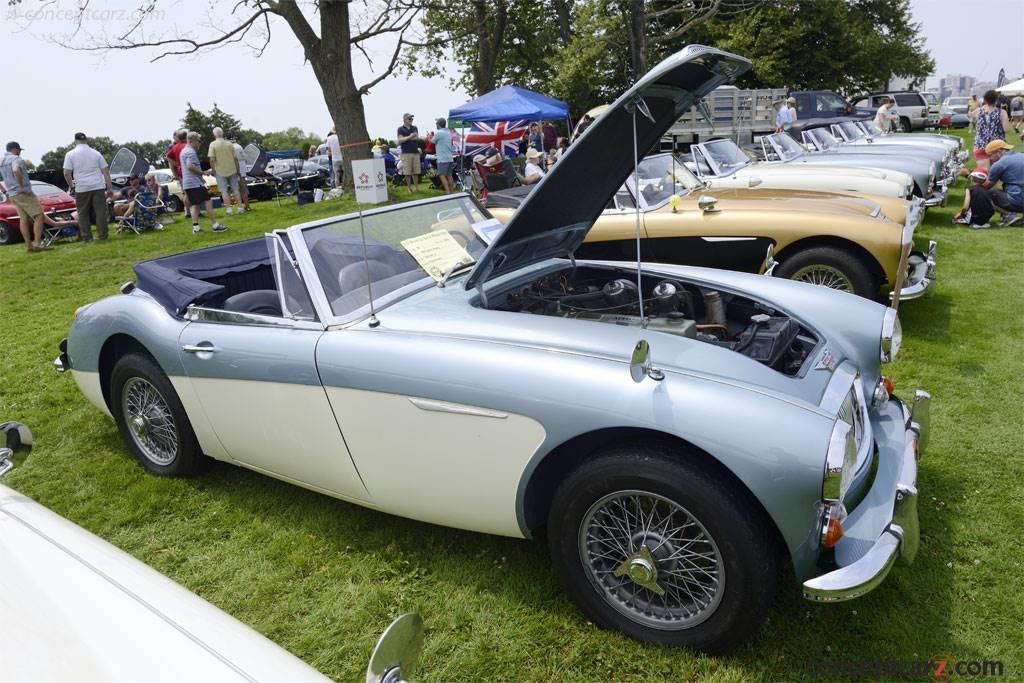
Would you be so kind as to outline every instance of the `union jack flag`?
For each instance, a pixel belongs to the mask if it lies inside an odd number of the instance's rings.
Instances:
[[[525,120],[514,120],[516,121],[482,122],[475,122],[466,133],[465,147],[464,154],[471,156],[488,147],[492,147],[501,151],[504,156],[516,156],[518,152],[518,143],[528,128],[529,122]]]

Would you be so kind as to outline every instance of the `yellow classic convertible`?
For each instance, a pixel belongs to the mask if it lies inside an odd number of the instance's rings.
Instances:
[[[640,209],[643,260],[762,273],[769,245],[773,248],[776,265],[774,275],[835,288],[876,300],[888,293],[894,301],[923,297],[935,283],[935,242],[930,242],[926,251],[914,251],[913,234],[924,213],[919,201],[892,197],[775,189],[736,189],[711,191],[669,153],[647,157],[638,165],[639,184],[631,176],[610,202],[576,254],[580,259],[636,260],[637,203]],[[525,201],[528,187],[489,193],[486,204],[496,219],[507,223],[518,203]]]

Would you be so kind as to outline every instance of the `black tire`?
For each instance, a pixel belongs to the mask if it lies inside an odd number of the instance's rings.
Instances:
[[[834,247],[811,247],[785,257],[780,263],[775,272],[776,276],[826,286],[874,300],[878,298],[878,284],[868,268],[859,257],[845,250]]]
[[[900,128],[901,132],[906,133],[911,133],[913,129],[911,123],[909,119],[904,117],[905,118],[900,118]]]
[[[111,373],[109,392],[112,412],[122,437],[135,458],[148,471],[159,476],[182,477],[194,476],[205,469],[206,461],[184,409],[169,379],[152,358],[142,353],[131,353],[119,358]],[[154,391],[156,395],[151,407],[141,415],[134,415],[131,406],[136,392]],[[170,447],[169,433],[173,433],[173,448]],[[139,427],[130,427],[130,421]]]
[[[5,222],[0,221],[0,245],[9,245],[20,241],[20,233],[9,224]]]
[[[184,205],[182,200],[178,197],[172,194],[166,202],[166,209],[169,211],[167,212],[176,213],[180,212],[184,210]]]
[[[620,631],[639,641],[687,647],[709,653],[724,653],[741,643],[759,628],[777,590],[779,554],[770,523],[745,489],[684,459],[681,454],[658,448],[628,446],[606,450],[573,472],[557,489],[548,520],[548,538],[552,558],[565,588],[589,620],[600,627]],[[605,550],[622,546],[595,537],[619,526],[599,524],[612,520],[600,514],[619,500],[629,501],[634,494],[665,511],[676,510],[660,530],[666,537],[629,530],[631,558],[645,552],[657,567],[656,584],[668,597],[662,597],[625,576],[625,584],[608,586],[624,577],[613,578],[612,566],[626,567],[625,552],[612,550],[610,558]],[[694,560],[675,556],[682,551],[699,560],[701,547],[715,556],[704,566],[718,578],[707,592],[699,593],[708,603],[691,616],[685,616],[687,596],[696,585],[673,577],[673,572],[701,578]],[[705,533],[710,542],[688,540],[686,547],[674,548],[669,522],[695,519],[698,530],[685,532],[699,539]]]

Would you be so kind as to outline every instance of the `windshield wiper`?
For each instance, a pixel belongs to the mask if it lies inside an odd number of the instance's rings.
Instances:
[[[452,265],[444,274],[437,284],[437,286],[443,288],[449,279],[459,270],[476,264],[476,260],[472,259],[464,259]]]

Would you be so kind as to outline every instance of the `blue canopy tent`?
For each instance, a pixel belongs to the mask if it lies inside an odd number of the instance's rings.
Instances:
[[[572,129],[567,103],[517,86],[505,85],[449,111],[449,118],[466,123],[478,122],[483,123],[520,120],[534,121],[563,119],[567,122],[568,130]],[[465,128],[462,132],[463,147],[465,147]]]
[[[506,85],[449,111],[449,118],[467,122],[490,122],[523,119],[531,121],[550,119],[569,119],[569,107],[565,102],[516,86]]]

